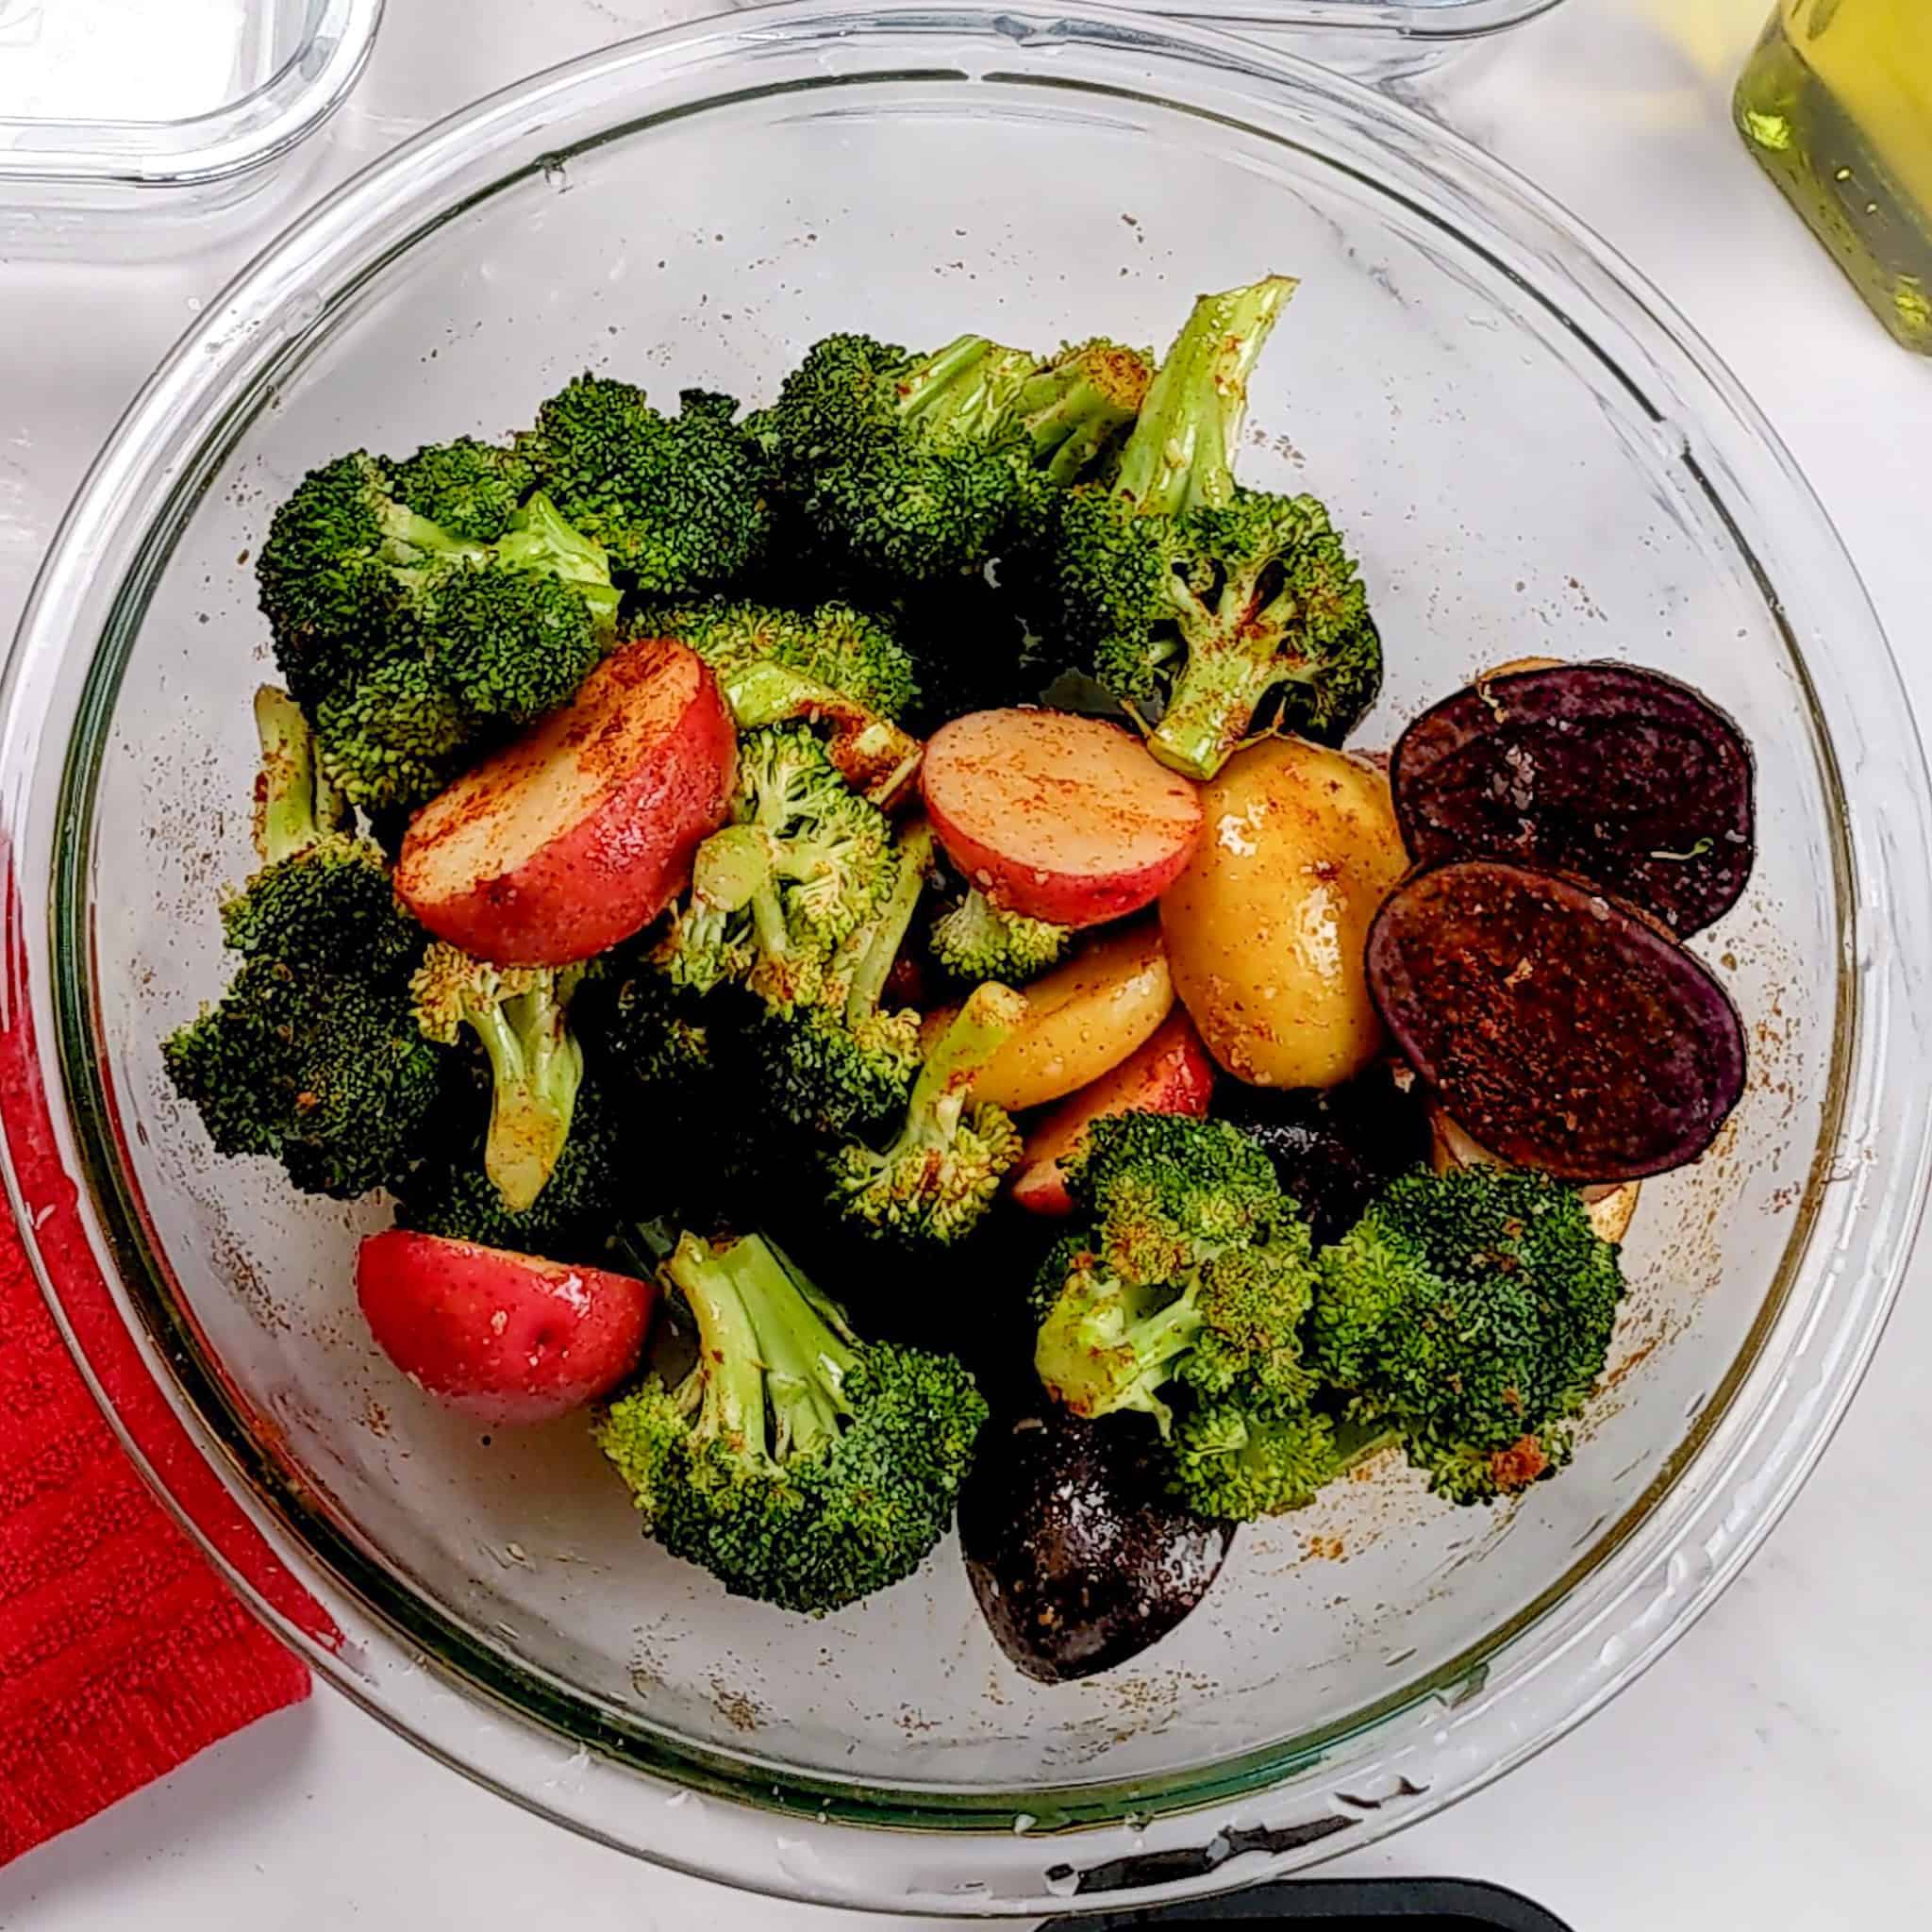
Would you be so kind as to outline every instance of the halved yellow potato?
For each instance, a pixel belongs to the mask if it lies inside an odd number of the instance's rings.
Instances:
[[[974,1082],[974,1100],[1016,1111],[1062,1098],[1099,1078],[1131,1055],[1156,1032],[1174,1003],[1159,925],[1149,918],[1107,932],[1024,990],[1027,1018]],[[928,1016],[922,1033],[929,1046],[958,1011],[952,1007]]]
[[[1204,790],[1205,825],[1195,856],[1161,901],[1161,921],[1175,989],[1215,1060],[1231,1074],[1257,1086],[1291,1088],[1334,1086],[1363,1070],[1384,1047],[1384,1035],[1364,977],[1363,949],[1370,922],[1407,867],[1386,775],[1363,760],[1295,739],[1264,740],[1237,755]]]

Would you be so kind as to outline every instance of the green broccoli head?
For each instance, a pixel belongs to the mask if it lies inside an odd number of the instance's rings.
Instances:
[[[465,560],[420,575],[408,596],[391,602],[376,660],[323,695],[313,709],[325,764],[333,779],[357,805],[374,812],[420,805],[518,729],[568,701],[604,654],[606,641],[581,587],[544,570],[508,563],[493,554],[480,564]]]
[[[770,514],[762,458],[737,416],[736,401],[705,391],[685,391],[679,415],[665,416],[650,407],[642,390],[620,380],[585,374],[541,406],[534,431],[518,439],[518,446],[565,522],[603,544],[614,567],[647,595],[676,597],[705,591],[745,573],[760,560],[769,541]]]
[[[810,610],[791,610],[758,603],[723,599],[652,610],[643,621],[651,634],[677,638],[696,651],[713,669],[741,727],[753,727],[806,714],[806,704],[779,713],[765,693],[781,690],[775,672],[791,672],[804,689],[826,688],[889,722],[896,722],[917,702],[917,682],[910,656],[883,622],[841,602],[827,603]],[[756,708],[761,715],[741,715],[744,708]]]
[[[1300,1507],[1331,1473],[1327,1425],[1308,1407],[1318,1385],[1303,1356],[1302,1329],[1315,1281],[1308,1232],[1266,1158],[1244,1135],[1224,1124],[1142,1113],[1094,1122],[1087,1153],[1069,1175],[1069,1188],[1087,1226],[1056,1245],[1036,1283],[1036,1371],[1054,1398],[1086,1417],[1138,1410],[1155,1417],[1165,1441],[1174,1492],[1201,1513],[1238,1520]]]
[[[601,548],[567,525],[541,494],[515,500],[531,474],[524,460],[475,443],[430,448],[394,468],[361,453],[311,473],[277,513],[258,566],[262,601],[288,686],[316,725],[329,778],[356,804],[373,812],[408,810],[522,725],[570,699],[614,633],[618,598]],[[402,495],[407,489],[414,503],[441,509],[454,524],[438,523]],[[458,531],[497,531],[486,543]]]
[[[452,442],[426,446],[392,467],[390,487],[394,499],[458,539],[480,544],[492,544],[508,532],[535,481],[531,466],[517,452],[461,437]]]
[[[1167,1444],[1174,1462],[1174,1488],[1199,1514],[1228,1521],[1249,1521],[1302,1507],[1344,1468],[1327,1415],[1298,1404],[1259,1405],[1242,1396],[1194,1402],[1178,1421]]]
[[[356,675],[381,654],[381,641],[400,578],[406,580],[430,561],[481,554],[480,546],[466,545],[396,499],[390,466],[364,452],[356,452],[311,472],[275,513],[257,564],[260,606],[269,622],[276,660],[293,695],[308,707],[325,691]]]
[[[1058,585],[1062,636],[1081,651],[1098,681],[1128,707],[1159,708],[1147,742],[1162,761],[1198,779],[1209,778],[1246,738],[1265,729],[1291,731],[1326,744],[1339,744],[1374,700],[1382,676],[1379,641],[1357,574],[1319,501],[1237,490],[1230,503],[1167,517],[1138,514],[1120,498],[1089,495],[1068,503],[1062,517]]]
[[[935,859],[931,833],[924,821],[915,821],[900,834],[893,850],[891,881],[873,913],[832,955],[813,1002],[782,1009],[768,1007],[741,1036],[750,1071],[782,1128],[825,1140],[870,1136],[904,1112],[921,1060],[918,1014],[882,1010],[885,989],[905,943]]]
[[[304,715],[285,692],[264,686],[256,695],[255,709],[262,754],[256,790],[255,839],[263,865],[221,910],[226,944],[244,957],[274,958],[298,968],[328,971],[350,959],[370,979],[384,983],[408,975],[420,958],[428,937],[398,902],[381,852],[345,830],[345,804],[324,772],[314,736]]]
[[[554,575],[493,559],[483,567],[460,565],[427,581],[396,641],[405,651],[413,642],[438,687],[450,692],[473,723],[475,736],[516,729],[568,701],[603,655],[603,641],[579,588]]]
[[[1537,1174],[1474,1165],[1441,1175],[1420,1171],[1391,1185],[1343,1239],[1322,1252],[1308,1333],[1311,1360],[1325,1381],[1347,1396],[1350,1420],[1394,1433],[1438,1491],[1460,1502],[1488,1501],[1555,1471],[1571,1455],[1567,1421],[1577,1413],[1602,1373],[1624,1288],[1616,1249],[1597,1237],[1574,1191]]]
[[[1083,1157],[1068,1172],[1067,1184],[1076,1211],[1092,1228],[1092,1242],[1106,1266],[1128,1281],[1168,1283],[1205,1256],[1271,1237],[1298,1217],[1293,1204],[1282,1194],[1272,1162],[1255,1141],[1231,1124],[1136,1111],[1093,1123]]]
[[[440,1122],[433,1153],[397,1187],[399,1224],[419,1231],[582,1265],[608,1264],[609,1241],[647,1204],[639,1200],[636,1151],[623,1113],[592,1077],[576,1093],[566,1137],[540,1193],[525,1208],[513,1209],[485,1167],[490,1128],[477,1129],[479,1118],[494,1123],[494,1100],[466,1100],[463,1111]]]
[[[416,1162],[441,1090],[445,1055],[417,1029],[406,989],[262,957],[245,959],[221,1002],[164,1041],[164,1063],[176,1090],[196,1108],[217,1150],[225,1155],[264,1155],[279,1159],[297,1189],[345,1200],[404,1180]]]
[[[805,1133],[834,1140],[874,1132],[898,1116],[906,1107],[920,1062],[918,1015],[912,1012],[874,1013],[849,1025],[842,1012],[813,1005],[781,1012],[767,1009],[750,1027],[743,1041],[758,1081],[759,1099],[785,1124]]]
[[[1271,727],[1339,744],[1374,698],[1381,676],[1380,645],[1356,569],[1318,501],[1240,489],[1232,463],[1245,418],[1247,376],[1293,284],[1274,276],[1248,288],[1201,298],[1156,376],[1111,485],[1062,497],[1044,595],[1049,622],[1064,650],[1129,709],[1159,711],[1148,742],[1161,760],[1197,779],[1209,777],[1247,736]]]
[[[569,1006],[584,975],[585,968],[496,968],[439,941],[430,946],[410,985],[419,1024],[427,1039],[454,1046],[466,1029],[475,1036],[489,1060],[493,1095],[483,1166],[509,1214],[525,1213],[544,1191],[565,1150],[585,1070],[583,1050],[569,1024]]]
[[[968,887],[958,899],[934,921],[928,939],[934,959],[951,976],[973,983],[991,980],[1021,987],[1059,962],[1069,951],[1074,936],[1072,929],[999,909],[977,888]]]
[[[473,718],[467,708],[424,656],[390,658],[325,693],[313,708],[314,724],[324,766],[330,778],[356,805],[372,813],[408,812],[443,789],[476,753]]]
[[[666,1108],[678,1115],[718,1079],[714,1017],[707,1003],[679,993],[647,965],[623,974],[599,1008],[598,1040],[602,1047],[660,1114]]]
[[[882,1150],[856,1139],[837,1148],[828,1163],[834,1206],[846,1221],[865,1233],[908,1243],[952,1243],[973,1231],[991,1207],[1004,1176],[1017,1164],[1024,1148],[1020,1132],[1001,1108],[971,1099],[974,1080],[1025,1018],[1025,999],[1008,988],[989,983],[974,990],[934,1045],[917,1073],[899,1130]]]
[[[1027,510],[1032,480],[1070,481],[1088,468],[1139,405],[1132,353],[1092,343],[1050,361],[970,335],[920,357],[863,335],[842,334],[815,342],[756,425],[805,525],[852,571],[871,579],[900,584],[933,583],[976,574],[998,552]]]
[[[882,812],[853,791],[808,724],[774,725],[741,735],[731,824],[704,842],[694,859],[691,888],[654,957],[674,984],[700,992],[735,980],[780,1010],[819,999],[833,958],[879,908],[897,877],[890,826]]]
[[[716,600],[647,611],[639,619],[639,633],[674,637],[687,643],[709,663],[739,728],[748,730],[803,719],[824,735],[829,757],[849,784],[871,801],[889,806],[903,792],[917,766],[921,747],[897,723],[918,696],[911,658],[884,623],[842,603],[829,603],[806,612],[749,602]]]
[[[841,1313],[772,1243],[757,1236],[715,1246],[685,1235],[664,1271],[697,1332],[697,1365],[675,1387],[654,1376],[611,1405],[597,1425],[597,1441],[631,1490],[647,1532],[675,1556],[708,1570],[729,1591],[799,1613],[823,1615],[909,1576],[946,1531],[987,1408],[966,1370],[949,1357],[857,1339]]]

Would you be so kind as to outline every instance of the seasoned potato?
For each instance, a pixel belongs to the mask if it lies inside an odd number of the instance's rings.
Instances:
[[[1386,776],[1358,759],[1296,739],[1263,741],[1237,755],[1204,791],[1205,827],[1194,857],[1161,902],[1161,919],[1175,990],[1214,1058],[1230,1074],[1254,1085],[1289,1088],[1331,1087],[1361,1072],[1384,1046],[1383,1030],[1365,983],[1362,948],[1373,915],[1407,869]]]
[[[1005,1043],[974,1083],[974,1099],[1015,1111],[1064,1098],[1115,1068],[1154,1034],[1172,1008],[1174,995],[1158,926],[1150,917],[1100,934],[1058,967],[1024,988],[1027,1014],[1018,1032]],[[928,1016],[923,1032],[928,1047],[958,1009],[953,1007]]]

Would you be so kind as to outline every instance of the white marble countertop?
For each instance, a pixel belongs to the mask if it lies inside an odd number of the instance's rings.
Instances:
[[[1932,1262],[1923,1256],[1868,1385],[1819,1474],[1746,1576],[1664,1661],[1609,1709],[1504,1784],[1332,1872],[1468,1874],[1521,1888],[1589,1932],[1762,1927],[1790,1932],[1923,1923],[1932,1882],[1932,1803],[1919,1764],[1932,1731],[1932,1675],[1924,1635],[1932,1588],[1932,1428],[1921,1367],[1932,1355]],[[1771,0],[1574,0],[1479,58],[1441,97],[1446,116],[1577,211],[1674,300],[1755,393],[1812,479],[1865,576],[1925,717],[1932,717],[1931,556],[1924,483],[1932,455],[1932,368],[1891,347],[1741,150],[1726,121],[1726,94]],[[708,1918],[734,1932],[831,1924],[834,1916],[738,1897],[638,1865],[539,1822],[434,1765],[325,1689],[305,1707],[261,1724],[0,1875],[0,1929],[71,1932],[138,1923],[149,1932],[243,1924],[267,1932],[419,1924],[640,1932],[684,1918]],[[85,464],[170,341],[263,237],[242,232],[179,261],[104,268],[0,260],[0,637],[10,631],[35,565]],[[323,179],[360,167],[420,125],[519,75],[670,18],[709,10],[694,0],[400,0],[358,96],[324,137]]]

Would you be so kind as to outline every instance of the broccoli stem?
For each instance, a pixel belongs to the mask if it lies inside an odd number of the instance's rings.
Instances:
[[[578,591],[599,631],[608,636],[615,627],[622,595],[609,580],[608,552],[563,519],[548,496],[540,491],[532,495],[513,518],[508,533],[495,545],[499,558],[507,563],[554,575]]]
[[[758,1335],[737,1275],[727,1257],[688,1233],[683,1235],[665,1270],[696,1321],[699,1332],[699,1361],[689,1379],[701,1390],[699,1430],[749,1457],[770,1458],[765,1400],[766,1387]]]
[[[774,874],[774,857],[772,839],[762,828],[749,824],[723,827],[701,843],[693,859],[692,891],[695,897],[725,914],[739,911],[754,902],[760,889],[769,886]]]
[[[1292,680],[1293,670],[1275,655],[1281,635],[1257,619],[1252,627],[1217,632],[1210,637],[1190,637],[1186,665],[1159,722],[1149,735],[1148,747],[1162,764],[1202,783],[1211,778],[1248,734],[1261,702],[1276,685]]]
[[[274,686],[261,686],[255,694],[254,708],[261,757],[257,784],[254,841],[264,863],[273,864],[307,850],[347,824],[347,802],[322,770],[313,733],[303,711],[286,692]]]
[[[801,1277],[763,1238],[750,1236],[732,1246],[723,1257],[756,1332],[774,1428],[774,1454],[780,1461],[794,1454],[809,1457],[830,1447],[852,1410],[843,1391],[843,1380],[857,1365],[858,1354],[832,1326],[813,1299],[802,1291]]]
[[[1313,682],[1318,655],[1294,650],[1294,643],[1306,641],[1306,611],[1294,590],[1282,581],[1263,602],[1267,573],[1230,575],[1210,613],[1177,576],[1169,588],[1186,651],[1185,663],[1158,724],[1149,733],[1149,747],[1161,762],[1202,783],[1210,778],[1249,733],[1267,695],[1280,686]]]
[[[1005,428],[1025,383],[1039,369],[1036,358],[1023,351],[1007,348],[981,336],[966,335],[913,364],[896,379],[897,403],[901,416],[944,437],[967,440],[990,438]]]
[[[1174,515],[1190,509],[1224,505],[1235,495],[1234,461],[1246,413],[1248,376],[1283,307],[1297,286],[1294,278],[1275,275],[1241,289],[1199,297],[1187,322],[1155,375],[1122,458],[1115,492],[1142,513]]]
[[[1135,420],[1148,385],[1147,364],[1140,354],[1105,341],[1094,341],[1067,352],[1023,385],[1018,399],[1019,425],[1050,480],[1071,488],[1121,428]]]
[[[521,993],[505,1000],[473,1002],[463,1016],[481,1040],[492,1070],[491,1111],[485,1150],[485,1171],[511,1213],[525,1212],[539,1199],[566,1146],[584,1072],[583,1050],[567,1024],[567,991],[561,983],[557,990]]]
[[[454,537],[443,526],[394,501],[389,501],[380,511],[386,562],[406,568],[418,565],[428,556],[449,558],[464,558],[480,565],[491,555],[489,546]]]
[[[1023,1021],[1026,1010],[1024,997],[1005,987],[990,983],[974,989],[922,1066],[911,1091],[901,1145],[918,1141],[943,1146],[956,1136],[977,1075]]]
[[[847,1027],[856,1027],[878,1011],[886,985],[906,939],[933,866],[933,841],[929,827],[923,819],[905,832],[898,843],[899,875],[872,928],[848,989],[844,1017]]]

